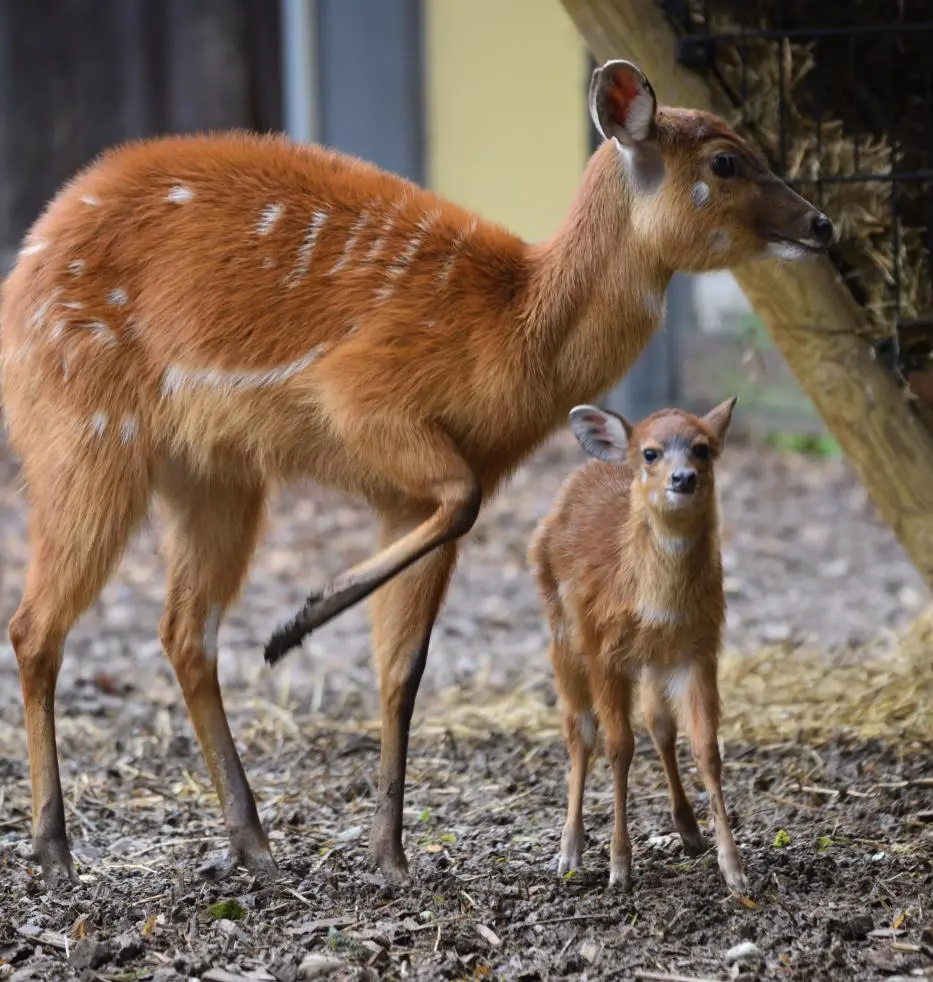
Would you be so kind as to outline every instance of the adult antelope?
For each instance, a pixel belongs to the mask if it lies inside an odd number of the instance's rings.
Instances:
[[[566,220],[549,242],[533,245],[410,183],[351,157],[277,137],[244,134],[170,137],[133,143],[106,153],[62,188],[30,231],[2,293],[3,392],[9,436],[22,462],[30,510],[31,555],[24,595],[9,627],[21,674],[32,784],[34,845],[47,881],[73,880],[55,743],[54,696],[64,640],[75,619],[94,601],[155,494],[166,506],[169,586],[160,635],[184,696],[230,832],[230,861],[271,876],[277,870],[226,720],[217,678],[217,629],[247,573],[269,484],[303,476],[360,495],[381,517],[381,550],[338,577],[271,643],[266,656],[272,662],[310,630],[375,590],[373,643],[379,667],[383,716],[378,802],[368,845],[386,879],[404,883],[409,872],[402,844],[402,806],[409,727],[433,625],[457,556],[456,540],[472,527],[484,499],[559,425],[574,405],[592,400],[625,373],[658,325],[672,272],[723,269],[757,258],[796,259],[829,246],[832,222],[773,175],[758,154],[713,114],[659,107],[648,79],[631,63],[612,60],[594,72],[589,93],[591,114],[605,141],[592,156]],[[529,167],[542,148],[529,136]],[[533,90],[519,86],[512,98],[535,98]]]

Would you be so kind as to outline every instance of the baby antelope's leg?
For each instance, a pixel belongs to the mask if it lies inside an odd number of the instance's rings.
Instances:
[[[565,714],[565,731],[571,766],[568,783],[568,799],[567,816],[562,833],[558,872],[560,876],[581,866],[585,839],[583,816],[583,800],[587,771],[596,740],[597,724],[595,716],[591,710],[569,711]]]
[[[605,730],[605,749],[612,770],[614,790],[614,823],[610,851],[610,886],[619,886],[625,893],[631,890],[632,852],[627,819],[627,792],[629,771],[634,753],[634,737],[631,725],[632,684],[630,679],[623,675],[607,673],[598,683],[598,713]]]
[[[697,856],[708,850],[708,844],[698,826],[694,811],[685,793],[678,766],[676,750],[677,724],[670,702],[664,690],[665,680],[650,670],[644,673],[641,691],[642,710],[647,727],[662,761],[670,795],[673,820],[688,855]]]
[[[719,724],[720,708],[715,659],[708,659],[697,663],[692,671],[686,694],[690,725],[690,736],[697,763],[708,794],[715,831],[719,866],[728,886],[742,894],[747,891],[747,881],[740,856],[733,838],[725,806],[721,780],[722,766],[717,739]]]

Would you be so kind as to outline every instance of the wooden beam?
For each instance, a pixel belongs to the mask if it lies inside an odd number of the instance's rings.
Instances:
[[[756,262],[732,270],[735,279],[770,332],[787,363],[858,474],[880,512],[927,583],[933,589],[933,435],[909,405],[893,376],[874,360],[868,340],[859,335],[863,315],[830,259],[821,258],[798,263]],[[661,104],[725,111],[702,77],[676,63],[676,39],[655,0],[560,0],[599,62],[623,56],[638,65],[650,78]]]

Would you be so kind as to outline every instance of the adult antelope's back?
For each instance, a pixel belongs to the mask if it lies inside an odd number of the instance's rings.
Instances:
[[[302,474],[361,495],[382,519],[382,548],[374,557],[334,579],[269,646],[272,662],[310,630],[385,584],[374,598],[374,645],[380,668],[383,713],[382,756],[370,852],[388,879],[407,879],[401,819],[409,725],[432,627],[454,565],[457,539],[471,528],[483,499],[580,403],[593,399],[621,376],[656,329],[672,271],[719,269],[768,255],[794,259],[829,245],[832,223],[780,181],[722,121],[705,113],[656,107],[653,89],[636,67],[616,60],[593,73],[590,110],[606,140],[593,155],[564,225],[544,244],[534,246],[407,182],[340,154],[247,134],[165,138],[110,151],[63,188],[32,228],[2,292],[3,389],[9,436],[22,461],[30,509],[31,559],[24,596],[9,628],[21,672],[32,779],[34,844],[47,879],[74,878],[66,834],[54,731],[54,693],[63,642],[75,618],[95,599],[154,494],[166,504],[169,583],[161,636],[186,700],[231,836],[230,860],[271,875],[276,869],[230,734],[217,681],[217,631],[221,616],[238,592],[256,541],[268,483]],[[529,167],[540,150],[529,136]]]

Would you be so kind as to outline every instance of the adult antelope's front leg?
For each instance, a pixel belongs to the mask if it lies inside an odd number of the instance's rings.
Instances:
[[[271,636],[265,651],[266,662],[273,665],[315,629],[363,599],[436,548],[456,540],[471,529],[479,513],[482,497],[478,481],[446,432],[436,425],[395,420],[381,422],[350,417],[338,421],[342,438],[353,450],[356,465],[372,478],[372,484],[391,489],[391,496],[399,502],[435,502],[435,509],[425,519],[393,543],[384,546],[374,556],[336,576],[324,589],[309,596],[300,612]]]
[[[387,583],[372,596],[373,649],[379,666],[382,717],[381,752],[376,808],[369,840],[370,855],[389,883],[404,884],[409,878],[408,866],[402,843],[402,816],[410,724],[417,694],[425,666],[432,628],[445,594],[456,559],[457,545],[448,542]],[[413,525],[413,521],[395,517],[383,520],[380,544],[384,549]]]

